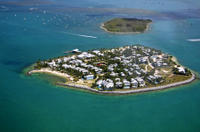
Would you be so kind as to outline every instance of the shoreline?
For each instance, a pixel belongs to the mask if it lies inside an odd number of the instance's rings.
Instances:
[[[129,34],[139,34],[144,33],[148,31],[149,31],[150,27],[150,26],[152,23],[153,22],[149,23],[148,22],[147,27],[144,32],[113,32],[109,31],[104,27],[104,23],[102,23],[100,24],[100,28],[109,33],[114,34],[119,34],[123,35],[124,33],[124,35]]]
[[[36,70],[31,70],[27,72],[28,75],[32,75],[34,73],[45,73],[52,74],[57,76],[62,77],[66,79],[70,79],[71,77],[71,76],[65,73],[57,72],[59,71],[54,71],[48,68],[42,68],[44,69]]]
[[[74,88],[78,88],[84,90],[90,91],[95,93],[106,94],[116,94],[120,95],[127,94],[140,93],[144,92],[153,91],[161,90],[169,88],[176,87],[183,85],[185,85],[191,83],[195,80],[196,80],[196,76],[193,72],[192,74],[192,77],[186,80],[165,85],[153,87],[145,88],[134,89],[123,91],[117,90],[119,91],[102,91],[95,89],[92,88],[84,85],[80,85],[72,83],[57,83],[57,85],[64,86],[72,87]],[[62,77],[66,78],[66,80],[70,78],[71,76],[65,73],[62,73],[57,71],[53,71],[49,69],[45,68],[47,69],[33,70],[29,71],[28,74],[30,75],[34,73],[48,73],[56,75]]]

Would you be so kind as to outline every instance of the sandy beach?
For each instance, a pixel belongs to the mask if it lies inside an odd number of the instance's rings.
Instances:
[[[48,68],[41,68],[43,69],[36,70],[32,70],[27,73],[30,75],[34,73],[47,73],[52,74],[58,76],[63,77],[68,79],[72,77],[71,76],[65,73],[57,72],[59,71],[54,71]]]

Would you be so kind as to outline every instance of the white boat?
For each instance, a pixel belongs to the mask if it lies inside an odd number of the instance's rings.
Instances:
[[[78,49],[75,49],[71,51],[74,53],[78,53],[82,52]]]
[[[200,39],[187,39],[187,41],[194,42],[200,42]]]
[[[71,51],[69,51],[63,52],[67,54],[68,53],[78,53],[82,52],[78,49],[74,49]]]

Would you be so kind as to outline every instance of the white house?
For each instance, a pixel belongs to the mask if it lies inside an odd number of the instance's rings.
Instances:
[[[132,88],[137,88],[138,87],[138,83],[135,79],[131,78],[131,84]]]
[[[98,80],[96,83],[97,87],[100,88],[102,87],[103,81],[104,80]]]
[[[145,82],[142,78],[138,77],[136,79],[138,82],[140,87],[144,87],[145,86]]]
[[[122,71],[120,74],[123,78],[125,75]]]
[[[185,74],[186,73],[184,68],[182,67],[177,67],[178,71],[181,73]]]
[[[107,83],[105,87],[108,88],[106,89],[113,88],[114,87],[114,83],[110,82],[108,83]]]
[[[61,59],[57,59],[57,63],[59,64],[63,61]]]
[[[113,77],[117,76],[117,73],[113,72],[111,72],[110,76],[114,76]]]
[[[115,78],[115,81],[120,81],[122,79],[118,78]]]
[[[94,52],[92,53],[98,54],[101,52],[99,50],[95,50],[91,52]]]
[[[123,84],[123,83],[119,81],[115,83],[116,88],[122,88]]]
[[[94,79],[94,75],[90,74],[92,75],[86,75],[85,74],[84,79],[89,80],[90,80]]]
[[[130,87],[130,82],[124,79],[123,81],[124,85],[123,89],[124,88],[125,89],[129,89]]]
[[[57,66],[54,60],[51,62],[47,63],[51,68],[54,67],[56,67]]]
[[[94,57],[95,55],[85,52],[82,52],[81,54],[77,56],[77,57],[81,59]]]

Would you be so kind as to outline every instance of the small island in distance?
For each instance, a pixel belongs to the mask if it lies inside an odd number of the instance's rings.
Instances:
[[[153,21],[149,19],[145,19],[129,18],[115,18],[110,20],[106,22],[105,21],[102,25],[101,23],[101,28],[106,31],[112,33],[142,33],[148,30],[150,22],[151,24],[152,22]]]
[[[195,76],[189,69],[182,66],[177,62],[176,58],[159,50],[147,47],[140,45],[131,45],[122,47],[107,49],[98,49],[81,52],[80,50],[76,49],[67,55],[59,57],[46,60],[39,61],[35,63],[31,70],[28,71],[29,76],[34,73],[48,73],[63,77],[66,79],[66,82],[58,83],[57,84],[64,86],[79,88],[88,90],[94,92],[98,93],[119,94],[124,94],[142,92],[157,90],[173,87],[185,84],[192,82],[195,78]]]

